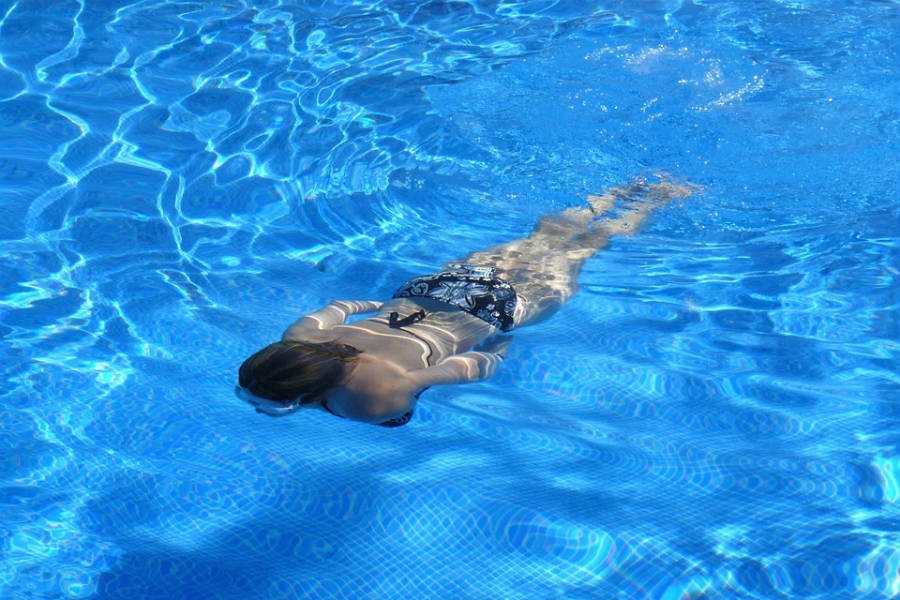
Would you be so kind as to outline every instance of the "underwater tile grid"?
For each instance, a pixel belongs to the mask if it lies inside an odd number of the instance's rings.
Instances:
[[[0,0],[0,414],[0,599],[640,599],[683,600],[741,599],[876,600],[900,597],[900,3],[895,0],[689,0],[231,1]],[[401,282],[473,251],[527,235],[542,216],[584,204],[588,195],[640,178],[681,182],[695,191],[654,213],[638,235],[617,237],[583,267],[579,292],[550,320],[514,331],[509,353],[495,378],[473,384],[435,387],[423,394],[410,424],[388,430],[306,410],[279,420],[256,414],[233,394],[238,365],[297,318],[335,299],[387,299]]]

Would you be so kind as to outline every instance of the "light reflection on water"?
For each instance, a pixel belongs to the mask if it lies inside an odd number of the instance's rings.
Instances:
[[[739,4],[531,2],[472,2],[188,3],[0,5],[0,248],[0,327],[5,341],[0,436],[0,595],[12,598],[394,598],[780,597],[883,598],[900,594],[898,538],[898,214],[897,3]],[[400,281],[469,251],[526,234],[537,218],[629,178],[661,171],[702,186],[703,192],[669,206],[639,235],[616,241],[585,267],[578,295],[552,320],[520,331],[500,374],[488,383],[429,390],[408,427],[386,431],[311,413],[277,421],[252,414],[230,394],[238,362],[300,314],[336,298],[387,297]]]

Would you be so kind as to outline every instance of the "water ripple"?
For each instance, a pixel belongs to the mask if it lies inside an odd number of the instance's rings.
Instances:
[[[0,331],[5,343],[0,400],[0,595],[15,597],[262,597],[747,598],[884,598],[897,596],[898,423],[898,260],[895,78],[897,3],[771,3],[767,6],[671,1],[655,6],[571,1],[337,2],[31,2],[20,0],[0,8],[0,250]],[[642,171],[667,170],[704,185],[703,192],[660,211],[639,236],[617,239],[581,272],[581,292],[551,320],[520,332],[498,376],[488,383],[429,389],[409,427],[388,431],[309,413],[285,420],[253,419],[231,395],[235,363],[297,315],[336,297],[386,297],[403,276],[424,272],[473,249],[525,235],[537,218]]]

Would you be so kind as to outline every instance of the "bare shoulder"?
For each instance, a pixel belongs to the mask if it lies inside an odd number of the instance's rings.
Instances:
[[[359,355],[358,363],[354,368],[351,377],[354,387],[358,386],[360,390],[381,395],[391,395],[395,393],[407,393],[413,389],[414,381],[408,369],[385,357],[366,352]]]
[[[373,421],[382,421],[402,415],[411,408],[415,401],[412,397],[412,393],[416,388],[416,382],[407,369],[384,357],[363,352],[344,385],[358,400],[353,407],[347,407],[349,416],[360,420]]]
[[[329,328],[323,328],[320,322],[311,317],[302,317],[296,321],[286,329],[282,336],[282,341],[294,341],[323,342],[332,340],[335,336],[334,332]]]

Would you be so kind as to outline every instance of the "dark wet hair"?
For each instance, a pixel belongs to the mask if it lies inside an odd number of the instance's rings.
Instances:
[[[360,351],[354,347],[334,341],[321,343],[286,341],[278,341],[267,346],[246,359],[239,369],[239,385],[257,396],[287,403],[301,397],[301,403],[313,402],[318,395],[341,383]]]

